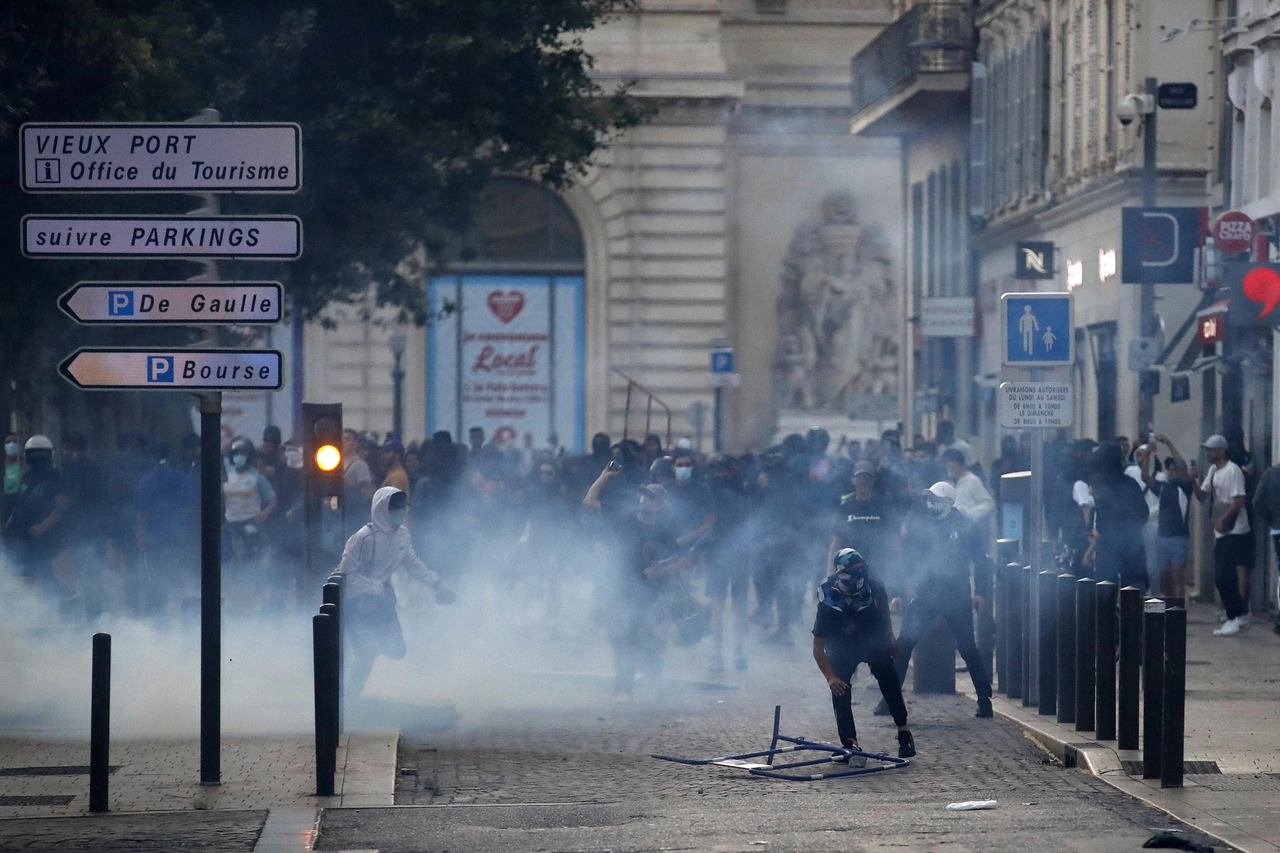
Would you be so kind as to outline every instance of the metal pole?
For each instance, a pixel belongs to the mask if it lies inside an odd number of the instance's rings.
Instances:
[[[1118,749],[1134,750],[1139,749],[1139,709],[1142,617],[1142,595],[1140,590],[1134,587],[1125,587],[1119,591],[1119,651],[1118,684]]]
[[[1143,163],[1142,186],[1144,207],[1156,207],[1157,159],[1157,107],[1153,106],[1152,111],[1144,116]],[[1153,284],[1144,282],[1140,286],[1139,332],[1144,337],[1155,337],[1158,333],[1158,321],[1156,317],[1155,290]],[[1146,383],[1140,382],[1138,422],[1139,435],[1145,435],[1152,427],[1154,420],[1154,396]],[[1146,94],[1154,100],[1158,97],[1158,80],[1154,77],[1147,77],[1145,83]]]
[[[1095,726],[1096,644],[1096,598],[1097,586],[1091,578],[1082,578],[1076,582],[1076,644],[1075,655],[1077,670],[1075,727],[1077,731],[1092,731]]]
[[[316,796],[334,796],[334,778],[336,771],[336,743],[332,741],[332,728],[329,722],[331,682],[328,663],[331,635],[330,616],[322,613],[313,616],[313,660],[316,767]]]
[[[1182,787],[1184,768],[1185,687],[1186,643],[1186,610],[1179,608],[1173,608],[1165,611],[1165,648],[1163,746],[1163,759],[1161,767],[1161,788]]]
[[[328,714],[327,721],[330,728],[330,737],[335,749],[340,735],[340,716],[341,702],[339,656],[340,641],[339,607],[336,602],[321,604],[320,613],[329,617],[328,627],[330,632],[326,646],[329,690],[328,695]]]
[[[1057,690],[1058,694],[1057,709],[1057,722],[1062,723],[1074,723],[1076,719],[1076,629],[1076,595],[1077,579],[1073,574],[1063,573],[1056,578],[1057,604]]]
[[[1143,646],[1143,724],[1142,739],[1143,761],[1143,779],[1161,778],[1161,752],[1163,744],[1163,689],[1165,638],[1164,624],[1165,604],[1159,599],[1149,599],[1144,604],[1143,625],[1144,629]]]
[[[1111,740],[1116,738],[1116,663],[1117,641],[1117,590],[1115,582],[1106,581],[1096,584],[1096,718],[1095,739],[1100,740]]]
[[[1024,694],[1024,676],[1023,672],[1024,660],[1023,649],[1025,641],[1024,602],[1024,569],[1015,563],[1008,566],[1007,572],[1010,583],[1008,594],[1008,637],[1006,652],[1006,669],[1008,670],[1007,685],[1006,693],[1009,699],[1020,699]]]
[[[403,426],[403,381],[405,374],[402,368],[402,355],[399,351],[394,356],[394,367],[392,372],[393,386],[393,430],[398,441],[404,443]]]
[[[721,454],[723,446],[723,388],[717,386],[714,390],[714,451]]]
[[[1021,642],[1019,651],[1022,661],[1022,706],[1029,707],[1035,703],[1037,691],[1033,679],[1036,674],[1034,669],[1032,649],[1036,644],[1032,629],[1034,624],[1033,617],[1034,608],[1033,587],[1034,570],[1029,564],[1022,568],[1019,587],[1021,622]]]
[[[1039,617],[1037,645],[1039,658],[1038,711],[1039,715],[1055,715],[1057,706],[1057,677],[1056,670],[1057,656],[1055,622],[1056,596],[1056,575],[1049,569],[1038,574],[1039,583],[1038,608]]]
[[[221,598],[221,531],[222,497],[221,430],[222,392],[200,394],[201,440],[200,516],[201,520],[201,685],[200,708],[200,784],[210,786],[220,785]]]
[[[91,711],[90,769],[89,790],[89,812],[108,812],[110,723],[111,666],[111,635],[104,633],[95,633],[92,638]]]

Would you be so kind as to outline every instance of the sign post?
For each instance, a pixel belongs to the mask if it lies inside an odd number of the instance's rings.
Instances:
[[[723,388],[728,387],[739,387],[742,378],[735,370],[734,349],[727,338],[719,337],[712,341],[710,357],[710,372],[708,376],[708,384],[714,388],[713,437],[713,448],[716,453],[722,452],[723,444]]]

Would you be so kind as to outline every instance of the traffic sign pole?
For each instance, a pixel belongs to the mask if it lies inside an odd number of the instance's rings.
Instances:
[[[200,784],[207,786],[220,786],[221,614],[221,524],[222,520],[221,469],[221,433],[222,395],[219,390],[200,394],[201,445],[200,480],[201,558],[201,613]]]
[[[1157,156],[1157,110],[1153,109],[1144,118],[1143,206],[1151,209],[1156,206]],[[1159,334],[1159,323],[1156,313],[1154,284],[1144,281],[1140,286],[1139,332],[1143,338],[1153,338]],[[1151,385],[1144,381],[1140,381],[1138,423],[1139,434],[1144,435],[1154,427],[1154,395]],[[1157,78],[1149,76],[1146,80],[1146,92],[1153,100],[1157,99],[1159,87]]]

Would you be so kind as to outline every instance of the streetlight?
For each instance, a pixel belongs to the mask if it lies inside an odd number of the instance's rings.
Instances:
[[[393,430],[397,440],[403,442],[402,403],[402,390],[404,374],[401,363],[406,344],[406,336],[400,332],[389,336],[388,344],[394,359],[394,365],[391,374],[393,382]]]

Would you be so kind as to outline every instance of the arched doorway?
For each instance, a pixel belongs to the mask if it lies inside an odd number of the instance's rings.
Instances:
[[[427,431],[448,430],[463,441],[469,428],[479,427],[502,444],[518,446],[531,436],[534,447],[541,447],[553,434],[568,451],[581,452],[584,442],[584,255],[582,234],[570,210],[560,198],[537,183],[519,178],[494,178],[485,191],[474,228],[461,240],[448,273],[431,278],[428,301],[435,315],[427,334]]]

